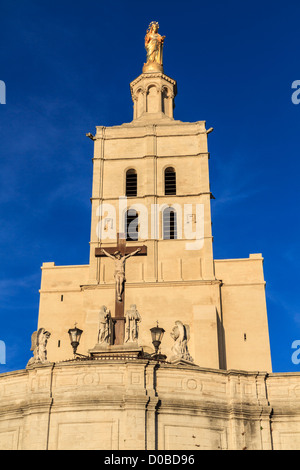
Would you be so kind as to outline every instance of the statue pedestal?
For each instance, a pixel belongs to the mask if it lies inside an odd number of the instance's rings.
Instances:
[[[171,357],[169,360],[169,362],[173,365],[186,365],[195,367],[199,367],[195,363],[178,357]]]
[[[143,348],[138,346],[136,343],[127,343],[124,345],[112,345],[96,344],[92,350],[89,350],[89,353],[93,359],[100,360],[107,360],[112,359],[116,360],[120,359],[124,360],[125,359],[131,360],[141,358],[143,357]]]
[[[145,64],[144,63],[143,69],[143,73],[147,73],[158,72],[164,73],[164,71],[163,66],[155,62],[149,62]]]

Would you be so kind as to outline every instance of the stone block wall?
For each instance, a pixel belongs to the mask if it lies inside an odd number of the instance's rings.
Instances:
[[[102,360],[74,361],[36,366],[31,366],[26,370],[0,375],[0,450],[56,450],[69,449],[122,450],[179,450],[194,451],[206,449],[235,450],[283,450],[300,448],[300,373],[270,374],[260,372],[224,371],[185,365],[174,365],[141,359],[132,361],[118,360]]]

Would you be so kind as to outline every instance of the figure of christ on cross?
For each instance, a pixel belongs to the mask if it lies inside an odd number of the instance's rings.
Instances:
[[[95,253],[95,257],[103,257],[105,256],[113,260],[115,264],[114,279],[115,277],[115,312],[114,325],[115,323],[114,342],[115,346],[124,344],[125,330],[125,285],[126,281],[125,270],[125,264],[127,259],[134,256],[143,256],[147,255],[147,246],[137,247],[127,247],[126,242],[125,235],[118,234],[117,239],[117,247],[110,247],[105,249],[101,248],[96,248]]]
[[[135,255],[141,251],[140,247],[133,252],[122,256],[121,252],[117,251],[112,255],[104,249],[101,250],[106,256],[112,259],[115,263],[115,269],[114,276],[116,284],[116,294],[118,302],[122,302],[122,295],[124,287],[126,281],[125,274],[125,263],[127,259]]]

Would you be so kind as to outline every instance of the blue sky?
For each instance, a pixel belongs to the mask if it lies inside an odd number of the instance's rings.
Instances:
[[[299,140],[300,107],[291,102],[293,80],[299,79],[299,1],[240,0],[216,1],[141,1],[63,0],[0,0],[0,79],[6,83],[6,105],[0,105],[0,260],[0,306],[1,312],[0,339],[6,343],[7,365],[0,365],[0,373],[24,368],[30,356],[31,335],[37,326],[41,266],[44,261],[54,261],[57,265],[88,264],[90,229],[90,202],[92,179],[92,143],[84,134],[94,131],[96,125],[112,126],[133,120],[129,83],[140,74],[145,61],[144,36],[150,20],[159,21],[161,33],[167,36],[164,54],[164,72],[178,81],[175,118],[190,122],[204,120],[215,130],[209,137],[211,190],[216,199],[212,204],[215,259],[248,257],[250,253],[262,253],[265,260],[264,266],[272,358],[274,372],[299,371],[300,366],[291,362],[293,340],[300,340],[300,314],[298,292],[299,264]]]

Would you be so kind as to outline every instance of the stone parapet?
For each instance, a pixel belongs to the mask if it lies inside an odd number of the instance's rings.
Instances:
[[[124,450],[183,450],[224,449],[243,450],[292,449],[300,447],[300,407],[298,398],[300,393],[300,374],[270,374],[259,372],[223,371],[186,365],[175,365],[143,359],[129,360],[117,358],[104,360],[80,360],[32,366],[23,371],[0,375],[0,449],[39,449],[44,450],[77,449]]]

